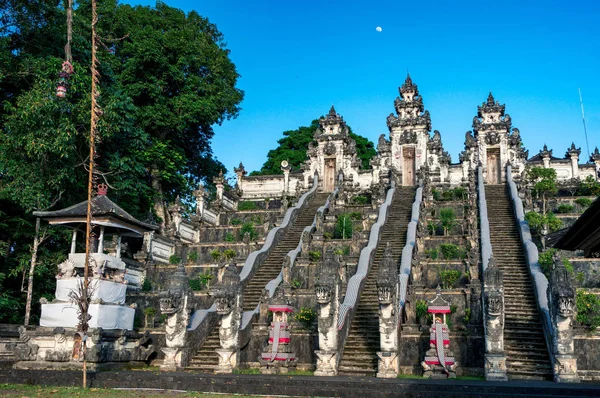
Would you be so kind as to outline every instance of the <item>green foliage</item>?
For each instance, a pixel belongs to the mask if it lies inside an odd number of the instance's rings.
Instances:
[[[148,292],[152,291],[153,287],[150,278],[146,277],[143,282],[141,288],[142,291],[144,292]]]
[[[336,223],[334,227],[334,237],[337,239],[351,239],[352,235],[353,224],[352,219],[348,213],[338,215]]]
[[[592,176],[587,176],[581,183],[578,191],[578,195],[585,195],[600,196],[600,182],[596,181],[596,179]]]
[[[235,218],[230,221],[230,225],[235,226],[243,224],[241,223],[243,222],[239,219]]]
[[[235,250],[231,249],[225,249],[222,253],[222,257],[227,261],[232,259],[236,257],[237,256],[237,252]]]
[[[444,230],[444,234],[448,236],[448,232],[458,224],[454,210],[451,208],[441,208],[440,211],[440,224]]]
[[[323,235],[324,238],[327,239],[333,239],[334,236],[333,233],[329,232],[324,232]]]
[[[252,215],[250,219],[250,221],[256,225],[259,225],[264,223],[263,218],[259,215]]]
[[[236,239],[235,235],[231,232],[227,232],[224,239],[225,242],[235,242],[236,240]]]
[[[192,252],[188,253],[187,258],[188,262],[193,263],[195,263],[198,259],[198,252],[196,251],[190,251]]]
[[[569,204],[560,204],[557,208],[557,213],[562,213],[560,214],[568,213],[572,213],[574,208],[574,206]]]
[[[218,261],[221,257],[221,252],[219,250],[215,249],[210,252],[210,255],[214,261]]]
[[[588,207],[592,204],[592,200],[588,198],[584,197],[580,197],[582,198],[577,198],[575,201],[575,203],[582,207],[584,209]]]
[[[369,199],[367,196],[363,195],[358,195],[352,198],[352,203],[360,205],[365,205],[369,203]]]
[[[440,251],[442,255],[445,260],[458,259],[462,257],[463,253],[457,245],[449,243],[445,243],[447,244],[440,244]]]
[[[463,274],[460,271],[456,270],[441,270],[440,269],[439,274],[442,284],[442,288],[445,289],[449,289],[453,287]]]
[[[256,202],[254,201],[242,201],[238,203],[238,211],[248,211],[257,210],[258,208],[258,206]]]
[[[240,229],[240,237],[242,240],[246,233],[248,233],[250,237],[250,240],[255,241],[258,237],[258,233],[255,228],[253,223],[251,222],[245,222]]]
[[[350,246],[348,245],[344,245],[344,246],[336,248],[334,252],[335,255],[342,255],[346,256],[350,255]]]
[[[432,190],[432,195],[434,200],[436,201],[440,201],[442,199],[442,195],[439,190],[433,189]]]
[[[189,280],[189,284],[190,288],[194,291],[200,291],[204,290],[209,287],[210,282],[213,278],[213,274],[209,271],[205,271],[205,272],[199,274],[197,278]]]
[[[454,192],[451,190],[446,190],[442,192],[442,200],[445,201],[452,201],[454,198]]]
[[[526,170],[526,174],[525,178],[532,186],[532,193],[543,200],[543,209],[542,213],[546,214],[546,204],[547,198],[554,195],[558,192],[558,188],[556,174],[556,170],[551,168],[535,167],[528,167]]]
[[[600,298],[594,294],[588,293],[581,289],[577,289],[576,301],[577,311],[576,320],[583,325],[594,329],[600,326]]]
[[[432,248],[425,251],[426,255],[428,255],[430,259],[435,260],[438,258],[438,251],[436,248]]]
[[[362,213],[358,212],[351,212],[347,215],[353,220],[362,220]]]
[[[456,304],[452,303],[450,306],[450,313],[453,314],[456,312],[457,308],[458,308]]]
[[[299,289],[302,285],[302,281],[301,281],[297,279],[293,279],[291,282],[291,287],[294,289]]]
[[[316,262],[320,260],[321,256],[321,252],[319,251],[309,251],[308,255],[310,260],[313,262]]]
[[[427,229],[430,235],[434,236],[437,230],[437,224],[434,222],[428,222],[427,227]]]
[[[558,230],[562,227],[562,221],[553,213],[547,213],[546,215],[540,214],[534,211],[531,211],[525,214],[525,218],[529,225],[533,233],[539,233],[546,224],[550,232],[554,232]]]
[[[551,271],[553,267],[553,257],[557,250],[558,249],[550,248],[545,251],[540,253],[539,252],[538,262],[543,272],[546,276],[549,276]]]
[[[278,142],[278,147],[268,152],[266,161],[260,170],[252,172],[250,176],[259,175],[271,175],[282,174],[281,167],[281,161],[287,160],[292,170],[300,170],[302,164],[307,158],[307,150],[311,141],[316,145],[313,139],[314,132],[320,127],[317,119],[313,120],[310,126],[302,126],[295,130],[283,131],[283,137]],[[354,134],[349,127],[350,131],[349,136],[356,141],[357,158],[361,159],[361,168],[368,169],[370,160],[376,153],[373,143],[364,137]]]
[[[169,264],[178,264],[181,262],[182,258],[174,254],[169,257]]]
[[[470,322],[471,318],[471,309],[469,308],[465,308],[463,319],[463,321],[466,325],[467,324]]]
[[[312,329],[316,316],[316,312],[312,308],[306,307],[301,307],[298,311],[294,316],[295,320],[299,322],[299,323],[303,328],[308,330]]]
[[[427,314],[428,309],[428,305],[426,301],[421,299],[420,299],[415,302],[416,309],[416,315],[417,319],[421,319],[421,318],[426,316]]]

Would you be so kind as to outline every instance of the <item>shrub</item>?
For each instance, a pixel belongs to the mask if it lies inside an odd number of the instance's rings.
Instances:
[[[433,199],[436,201],[440,201],[442,196],[439,190],[433,189],[432,192]]]
[[[593,294],[587,293],[580,289],[577,290],[576,301],[577,311],[576,320],[583,325],[593,328],[600,326],[600,298]]]
[[[321,252],[319,251],[309,251],[308,256],[309,254],[309,259],[313,262],[317,262],[321,257]]]
[[[332,239],[334,237],[333,233],[329,232],[324,232],[323,235],[324,238],[327,239]]]
[[[457,200],[464,200],[466,197],[466,189],[463,187],[458,187],[454,189],[454,195]]]
[[[301,307],[295,315],[294,317],[300,324],[304,329],[312,329],[313,324],[316,317],[316,312],[312,308],[306,307]]]
[[[557,212],[562,214],[567,213],[572,213],[574,208],[573,205],[567,204],[560,204],[557,209]]]
[[[348,214],[340,214],[334,227],[334,237],[338,239],[348,239],[352,237],[352,230],[353,224],[351,218]]]
[[[141,289],[143,292],[147,292],[152,291],[152,283],[148,277],[146,277],[143,282],[141,288]]]
[[[220,251],[215,249],[210,252],[210,255],[215,262],[219,260],[221,258],[221,254]]]
[[[583,197],[575,199],[575,203],[577,204],[583,208],[587,208],[588,207],[592,204],[592,200],[588,198],[584,197]]]
[[[152,321],[153,320],[155,315],[156,315],[156,310],[152,307],[148,307],[143,310],[144,317],[144,321],[145,327],[148,327],[148,319],[149,317]]]
[[[553,213],[548,213],[545,218],[546,218],[546,222],[551,233],[559,230],[562,226],[562,220],[561,220]]]
[[[452,228],[457,225],[456,215],[452,208],[442,208],[440,211],[440,221],[441,225],[444,230],[444,235],[447,235]]]
[[[237,252],[235,250],[231,249],[227,249],[223,251],[222,255],[225,260],[229,260],[236,257],[237,256]]]
[[[202,289],[202,284],[201,284],[199,279],[189,279],[189,286],[192,291],[201,291]]]
[[[426,300],[418,299],[415,304],[416,308],[416,312],[417,320],[427,315],[428,307]]]
[[[437,228],[437,224],[433,222],[428,222],[427,227],[427,229],[430,235],[435,235]]]
[[[298,289],[302,286],[302,282],[301,281],[297,279],[293,279],[291,282],[291,287],[294,289]]]
[[[263,218],[259,215],[253,215],[252,217],[251,215],[250,221],[255,224],[253,225],[258,225],[263,224]]]
[[[362,220],[362,213],[358,212],[351,212],[347,215],[353,220]]]
[[[470,322],[471,316],[471,309],[469,308],[465,308],[463,319],[463,321],[466,325],[467,324]]]
[[[433,249],[426,250],[426,252],[425,252],[429,257],[430,259],[435,260],[438,258],[438,250],[435,248],[431,248]]]
[[[538,262],[543,272],[546,276],[549,276],[551,269],[552,271],[553,265],[553,257],[557,250],[553,248],[551,248],[541,253],[539,253]]]
[[[211,272],[207,271],[198,275],[198,278],[192,279],[189,280],[189,284],[190,288],[194,291],[201,291],[209,287],[210,281],[212,280],[213,276]]]
[[[541,229],[543,225],[543,221],[544,217],[540,214],[534,211],[530,211],[525,214],[525,218],[528,223],[531,230],[536,233]]]
[[[600,182],[596,181],[596,179],[592,176],[587,176],[586,179],[581,182],[578,192],[579,195],[587,195],[600,196]]]
[[[334,254],[338,255],[342,255],[347,256],[350,254],[350,246],[346,245],[343,246],[335,249]]]
[[[353,203],[361,205],[365,205],[369,203],[369,199],[367,196],[363,195],[356,195],[352,200]]]
[[[241,223],[243,222],[239,219],[235,218],[231,220],[230,225],[235,226],[243,224]]]
[[[254,227],[254,224],[251,222],[245,222],[240,229],[240,237],[244,237],[247,232],[250,236],[250,240],[255,241],[258,237],[258,233]]]
[[[227,232],[224,238],[225,242],[235,242],[236,240],[235,235],[231,232]]]
[[[460,250],[458,246],[450,243],[451,244],[441,244],[440,247],[440,251],[444,259],[449,260],[454,259],[458,259],[460,256]]]
[[[460,271],[456,270],[441,270],[439,273],[442,284],[442,289],[447,289],[452,288],[455,284],[460,278],[462,274]]]
[[[198,259],[198,255],[197,251],[190,251],[192,252],[188,253],[187,258],[188,262],[195,263]]]
[[[174,254],[169,257],[169,263],[172,264],[179,264],[181,261],[181,257],[178,256]]]
[[[453,190],[442,191],[442,200],[445,201],[452,201],[454,198],[454,194]]]
[[[258,208],[257,204],[253,201],[242,201],[238,203],[238,211],[246,211],[257,210]]]

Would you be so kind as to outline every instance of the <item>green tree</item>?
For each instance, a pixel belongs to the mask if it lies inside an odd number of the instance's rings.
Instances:
[[[526,170],[526,179],[532,186],[533,193],[542,199],[542,213],[545,215],[547,211],[547,202],[548,198],[554,195],[558,192],[557,179],[556,170],[551,168],[535,167],[531,167]]]
[[[295,130],[283,131],[283,137],[278,142],[278,147],[268,152],[266,161],[259,171],[254,171],[249,175],[267,175],[282,174],[280,163],[284,160],[287,160],[293,170],[299,170],[303,162],[308,159],[307,150],[310,142],[316,143],[313,138],[315,130],[320,127],[318,119],[314,119],[309,126],[302,126]],[[361,161],[361,169],[368,169],[370,166],[370,160],[376,155],[376,151],[373,142],[363,137],[352,132],[348,125],[349,135],[356,143],[357,156]]]
[[[226,48],[223,35],[214,25],[194,11],[187,13],[158,1],[155,8],[149,7],[122,5],[117,8],[115,19],[115,35],[126,39],[115,42],[114,49],[116,60],[113,67],[125,94],[132,98],[135,108],[135,121],[149,137],[149,144],[144,152],[146,165],[150,173],[153,188],[159,193],[154,205],[160,216],[164,216],[163,198],[169,200],[178,194],[184,196],[204,178],[210,183],[224,166],[213,157],[210,145],[214,124],[220,124],[225,120],[237,117],[244,92],[235,87],[239,76]]]

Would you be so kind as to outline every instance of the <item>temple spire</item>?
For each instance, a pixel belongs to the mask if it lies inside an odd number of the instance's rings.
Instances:
[[[332,105],[328,115],[334,117],[338,116],[337,115],[337,113],[335,109],[333,103]]]

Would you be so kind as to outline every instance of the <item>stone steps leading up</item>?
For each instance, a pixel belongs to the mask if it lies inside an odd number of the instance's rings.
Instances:
[[[489,217],[490,233],[493,254],[497,264],[504,272],[505,321],[504,338],[504,345],[507,358],[507,374],[510,379],[543,380],[551,380],[553,375],[531,279],[525,260],[525,255],[514,215],[510,198],[504,185],[487,185],[486,190],[486,198]]]
[[[394,257],[398,259],[398,267],[403,247],[406,241],[406,233],[411,214],[415,191],[414,187],[398,187],[390,205],[386,222],[382,227],[380,239],[376,248],[372,267],[369,271],[345,344],[338,370],[339,375],[362,376],[375,376],[377,371],[378,359],[376,352],[380,350],[379,319],[378,315],[379,307],[376,283],[379,265],[383,258],[383,253],[389,241]]]

